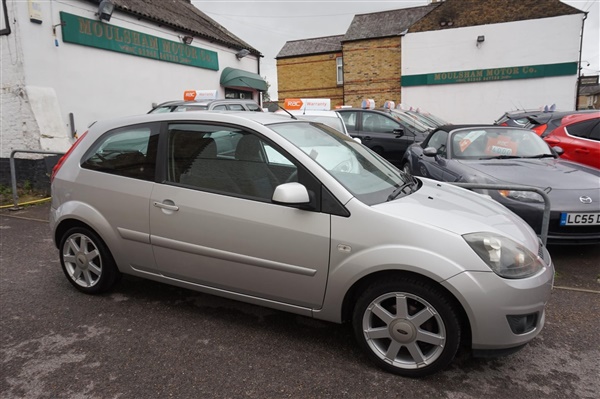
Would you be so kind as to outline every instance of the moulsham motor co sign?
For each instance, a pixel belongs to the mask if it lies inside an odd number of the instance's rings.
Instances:
[[[401,83],[402,86],[414,86],[431,85],[465,83],[486,82],[502,81],[520,79],[526,79],[573,75],[577,74],[577,62],[570,62],[566,63],[498,68],[433,73],[418,75],[408,75],[402,76]]]
[[[94,20],[63,12],[59,12],[62,24],[62,36],[64,42],[78,44],[153,59],[219,71],[218,56],[216,52],[169,40]]]

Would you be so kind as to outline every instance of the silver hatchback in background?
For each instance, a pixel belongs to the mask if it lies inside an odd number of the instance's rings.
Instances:
[[[53,172],[50,223],[64,273],[71,284],[84,293],[97,294],[111,289],[123,273],[337,323],[351,321],[359,345],[379,367],[402,376],[419,377],[440,371],[451,362],[461,344],[472,349],[475,355],[505,354],[516,351],[539,334],[545,322],[544,308],[551,292],[554,270],[548,253],[529,226],[494,200],[448,184],[406,175],[358,142],[321,124],[265,113],[216,113],[206,112],[138,116],[95,123],[59,162]]]

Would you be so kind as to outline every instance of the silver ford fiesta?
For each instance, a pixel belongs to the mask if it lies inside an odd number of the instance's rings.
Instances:
[[[110,291],[123,273],[337,323],[351,322],[360,348],[382,369],[405,376],[418,377],[438,372],[452,361],[460,345],[470,347],[475,355],[507,354],[516,351],[540,334],[545,318],[544,307],[551,293],[554,271],[548,252],[528,224],[494,200],[451,185],[404,174],[361,144],[323,124],[265,113],[224,113],[208,112],[153,114],[95,123],[56,165],[52,177],[51,228],[65,276],[75,288],[90,295]]]

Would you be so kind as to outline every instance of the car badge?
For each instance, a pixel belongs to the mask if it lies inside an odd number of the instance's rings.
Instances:
[[[588,196],[582,196],[578,199],[584,204],[591,204],[593,199]]]

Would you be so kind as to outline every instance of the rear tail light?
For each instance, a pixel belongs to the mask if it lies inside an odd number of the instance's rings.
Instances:
[[[77,146],[83,138],[87,133],[87,131],[86,131],[77,139],[66,153],[61,157],[53,168],[50,180],[51,184],[53,182],[54,178],[68,157]]]
[[[539,136],[541,136],[545,131],[547,127],[546,123],[541,125],[537,126],[531,129]]]
[[[508,123],[506,122],[504,122],[499,125],[501,126],[508,126]]]

